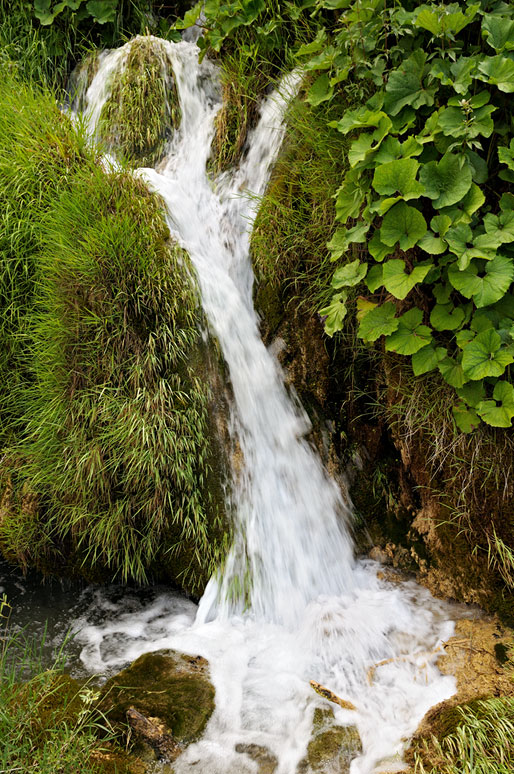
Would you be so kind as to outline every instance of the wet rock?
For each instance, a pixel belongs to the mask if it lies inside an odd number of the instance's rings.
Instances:
[[[136,733],[136,740],[146,748],[151,748],[159,759],[174,759],[185,746],[199,738],[215,707],[215,692],[209,678],[209,666],[206,659],[170,650],[164,650],[142,655],[130,666],[109,680],[102,689],[101,709],[109,714],[111,722],[125,724],[127,720]]]
[[[151,748],[156,753],[158,758],[163,760],[170,761],[175,759],[181,753],[183,748],[176,742],[169,730],[158,718],[147,718],[133,707],[129,707],[126,714],[128,723],[138,740],[143,744]]]
[[[278,765],[278,759],[273,755],[269,749],[263,746],[255,744],[237,744],[235,748],[236,752],[245,754],[258,764],[258,774],[274,774]]]
[[[380,563],[386,565],[392,564],[392,559],[388,552],[385,549],[378,546],[374,546],[369,552],[368,556],[372,560]]]
[[[352,760],[362,752],[362,746],[359,734],[355,726],[336,726],[332,710],[315,709],[312,735],[305,758],[299,763],[296,774],[309,774],[313,772],[333,772],[333,774],[348,774]]]

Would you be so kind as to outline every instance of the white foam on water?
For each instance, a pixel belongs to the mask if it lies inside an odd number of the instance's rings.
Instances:
[[[412,583],[394,585],[377,579],[377,564],[354,560],[348,522],[351,517],[348,506],[306,438],[311,426],[304,411],[288,394],[278,362],[262,342],[252,301],[253,276],[249,254],[250,237],[259,197],[263,194],[285,133],[284,112],[302,77],[296,72],[284,78],[277,91],[266,98],[239,167],[212,183],[206,173],[216,114],[221,105],[216,67],[206,60],[199,64],[195,43],[155,43],[166,47],[176,80],[182,113],[181,125],[170,142],[167,156],[157,169],[138,171],[164,199],[171,233],[187,249],[197,274],[203,308],[228,366],[233,393],[231,430],[244,459],[242,471],[234,478],[230,506],[235,515],[235,538],[221,577],[212,577],[193,621],[191,610],[172,611],[163,598],[136,613],[115,612],[102,623],[79,622],[83,662],[91,672],[113,671],[144,652],[170,647],[207,657],[216,691],[216,709],[200,742],[190,746],[174,765],[175,774],[194,771],[203,774],[256,772],[256,763],[235,749],[240,743],[266,745],[278,759],[277,774],[294,774],[308,744],[314,709],[329,705],[313,692],[308,682],[313,678],[356,706],[354,712],[332,705],[337,723],[358,726],[364,752],[351,763],[351,774],[366,774],[399,764],[402,750],[428,708],[455,692],[454,679],[441,674],[435,665],[442,642],[452,635],[455,609],[432,598],[428,592]],[[111,83],[123,64],[128,45],[106,55],[86,97],[90,120],[99,115]],[[245,598],[232,592],[250,579]]]

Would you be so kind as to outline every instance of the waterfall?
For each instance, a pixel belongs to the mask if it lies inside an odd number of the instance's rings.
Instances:
[[[300,73],[292,73],[263,101],[258,122],[248,140],[246,153],[238,168],[212,183],[206,173],[216,114],[221,105],[217,69],[207,59],[200,63],[195,43],[155,41],[168,49],[180,101],[181,123],[169,143],[165,159],[156,168],[137,171],[164,200],[171,233],[189,253],[197,274],[203,308],[228,367],[233,395],[231,432],[242,453],[243,466],[233,482],[231,505],[235,520],[235,539],[220,577],[211,578],[194,622],[171,622],[145,612],[144,625],[119,617],[118,621],[88,627],[80,635],[84,644],[83,659],[92,671],[119,664],[145,651],[168,647],[198,652],[209,659],[218,704],[202,741],[188,748],[173,766],[177,774],[194,770],[203,774],[250,774],[256,767],[237,745],[258,743],[271,751],[278,760],[277,774],[294,774],[306,750],[315,706],[327,706],[310,688],[309,679],[316,679],[356,706],[355,710],[334,707],[338,724],[358,726],[364,752],[351,763],[352,774],[399,770],[404,741],[413,733],[426,710],[455,691],[453,678],[442,676],[435,665],[441,642],[452,634],[452,609],[412,583],[393,585],[377,577],[378,566],[369,561],[355,561],[348,526],[349,510],[306,438],[310,428],[306,414],[286,390],[280,366],[259,337],[258,317],[251,302],[253,277],[249,255],[250,236],[257,209],[285,133],[284,112],[301,79]],[[128,45],[105,55],[84,100],[92,135],[112,82],[118,75]],[[109,652],[108,641],[117,631],[125,633],[126,643]],[[244,600],[232,591],[247,584]]]

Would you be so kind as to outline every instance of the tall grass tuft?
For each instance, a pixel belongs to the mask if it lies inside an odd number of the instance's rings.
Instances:
[[[346,163],[340,135],[328,126],[332,109],[323,105],[313,109],[300,98],[292,104],[288,114],[288,131],[283,150],[274,169],[268,189],[262,201],[252,236],[251,248],[257,283],[269,294],[273,290],[288,298],[294,297],[313,310],[319,307],[321,290],[330,283],[327,279],[332,271],[326,244],[333,230],[335,221],[335,208],[333,196],[338,188],[341,172]]]
[[[165,48],[154,38],[147,36],[140,36],[132,41],[121,73],[114,81],[110,95],[104,106],[100,119],[100,134],[109,147],[115,147],[117,154],[121,154],[140,165],[153,166],[160,159],[166,142],[180,122],[180,111],[177,94],[170,62]]]
[[[65,654],[62,648],[56,655],[54,662],[49,668],[43,665],[41,656],[44,643],[36,644],[23,630],[15,632],[8,622],[8,606],[4,597],[0,602],[0,678],[0,771],[24,774],[67,774],[80,771],[96,774],[106,770],[105,762],[110,761],[110,770],[123,774],[128,771],[128,757],[113,743],[114,735],[106,718],[96,708],[99,693],[89,683],[79,683],[64,673]]]
[[[514,698],[490,698],[457,708],[460,715],[455,731],[439,740],[434,737],[429,741],[425,741],[417,753],[415,770],[416,774],[510,774],[514,769]]]
[[[219,481],[207,486],[213,452],[208,413],[209,396],[205,348],[200,335],[202,317],[188,256],[170,241],[160,202],[130,171],[106,171],[87,146],[82,132],[58,111],[50,95],[32,93],[11,76],[0,85],[0,170],[6,183],[1,193],[3,227],[0,245],[0,375],[6,387],[0,398],[0,480],[0,544],[5,555],[23,565],[33,564],[47,570],[77,572],[91,576],[143,581],[150,575],[172,578],[193,592],[199,592],[217,562],[223,540],[222,509]]]

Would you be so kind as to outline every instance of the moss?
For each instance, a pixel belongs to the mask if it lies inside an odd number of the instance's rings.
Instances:
[[[215,706],[215,692],[208,676],[208,665],[205,659],[171,651],[162,651],[141,656],[129,667],[108,681],[102,691],[101,708],[108,712],[112,722],[124,723],[127,709],[133,707],[146,717],[158,718],[169,728],[176,742],[189,743],[199,738]]]
[[[166,142],[180,122],[180,110],[170,62],[165,48],[159,40],[150,36],[146,37],[139,36],[130,43],[128,53],[121,66],[121,73],[114,78],[110,95],[103,108],[99,121],[100,135],[106,144],[138,165],[153,166],[161,156]]]
[[[318,708],[314,712],[312,737],[309,743],[306,756],[300,763],[298,767],[299,774],[306,772],[321,772],[327,770],[336,770],[341,774],[347,774],[350,770],[351,761],[363,750],[358,730],[353,726],[341,726],[335,725],[332,710],[322,710]]]

